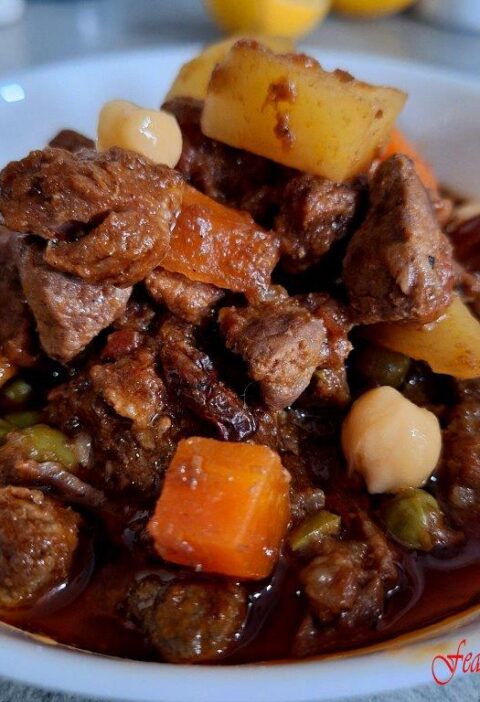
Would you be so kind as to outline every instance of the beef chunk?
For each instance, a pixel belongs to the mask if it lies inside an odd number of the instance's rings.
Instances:
[[[50,393],[46,416],[49,423],[58,427],[70,435],[85,434],[90,437],[92,444],[90,464],[87,478],[90,483],[113,494],[120,492],[132,492],[145,499],[152,499],[157,496],[163,472],[172,457],[178,436],[172,419],[163,415],[155,425],[139,435],[132,428],[132,422],[114,413],[102,396],[96,392],[88,375],[81,375],[75,379],[57,388]]]
[[[478,400],[478,387],[473,390],[470,386],[464,393],[466,398],[455,407],[443,435],[444,440],[442,466],[442,471],[445,483],[450,514],[463,531],[470,535],[480,536],[480,408]]]
[[[476,273],[480,273],[480,214],[460,224],[449,234],[453,245],[456,258],[469,272]]]
[[[91,139],[74,130],[64,129],[59,132],[49,143],[49,146],[55,148],[60,148],[68,151],[72,153],[75,153],[84,149],[95,149],[95,142]]]
[[[174,393],[179,395],[185,404],[202,419],[214,425],[223,440],[241,441],[249,437],[256,429],[255,417],[234,392],[220,380],[209,356],[198,348],[195,343],[193,327],[178,320],[172,319],[166,321],[162,327],[159,335],[160,347],[159,353],[167,383]]]
[[[15,249],[22,286],[26,298],[35,317],[42,346],[50,357],[66,363],[79,354],[98,333],[108,326],[124,312],[131,290],[118,288],[104,284],[91,284],[79,278],[61,273],[45,263],[42,243],[32,237],[22,237],[17,240]]]
[[[36,599],[67,577],[78,542],[79,516],[70,509],[62,506],[41,492],[18,487],[8,487],[0,489],[0,608],[12,608],[24,605]]]
[[[370,211],[364,224],[354,235],[349,244],[344,262],[344,279],[352,306],[362,324],[405,319],[427,321],[437,318],[451,300],[451,293],[454,282],[454,271],[451,245],[439,228],[427,193],[416,173],[412,161],[404,155],[395,155],[384,162],[377,170],[372,181]]]
[[[353,326],[349,311],[346,306],[330,297],[329,295],[320,293],[312,293],[306,296],[299,298],[303,305],[324,323],[327,335],[328,356],[314,374],[311,387],[311,398],[323,404],[334,405],[342,407],[348,404],[350,400],[350,391],[348,383],[345,362],[353,347],[348,337],[348,333]]]
[[[227,347],[244,358],[248,365],[248,371],[251,378],[259,383],[265,403],[272,409],[282,409],[295,401],[308,385],[316,368],[326,360],[328,353],[325,326],[321,319],[315,317],[306,309],[302,308],[296,300],[285,298],[264,303],[255,307],[235,308],[223,308],[219,315],[220,327],[226,339]]]
[[[335,368],[318,368],[313,375],[311,387],[310,398],[321,405],[333,405],[339,407],[344,407],[348,405],[351,399],[350,390],[345,366]]]
[[[108,335],[107,340],[101,354],[101,360],[106,361],[111,361],[120,360],[123,356],[131,354],[143,345],[145,341],[145,335],[151,328],[155,322],[156,313],[149,301],[138,294],[144,292],[139,288],[135,288],[132,296],[129,300],[125,311],[112,325],[114,330]]]
[[[8,230],[0,224],[0,297],[2,305],[0,316],[0,348],[10,361],[19,366],[30,366],[35,363],[36,355],[33,318],[24,296],[19,277],[15,257],[15,243],[19,235]]]
[[[143,343],[143,337],[141,333],[135,330],[123,329],[115,331],[108,335],[106,344],[102,351],[101,358],[102,361],[112,361],[119,360],[126,355],[130,354],[137,350]]]
[[[192,324],[199,324],[210,315],[214,306],[224,296],[224,291],[212,285],[200,282],[192,281],[181,274],[169,272],[158,267],[145,279],[145,284],[149,293],[156,302],[166,306],[171,313]]]
[[[475,379],[465,380],[455,380],[455,391],[456,399],[460,402],[464,400],[471,400],[480,404],[480,377]]]
[[[329,367],[337,367],[342,366],[353,348],[351,343],[348,338],[348,333],[352,329],[353,325],[350,313],[347,307],[327,294],[321,293],[311,293],[309,295],[299,298],[304,306],[315,316],[322,320],[327,331],[328,359],[327,363]]]
[[[166,397],[161,379],[156,376],[154,368],[150,364],[153,360],[148,343],[144,348],[136,351],[101,371],[98,365],[93,372],[95,383],[87,369],[69,382],[54,389],[50,394],[45,416],[47,422],[58,427],[68,435],[76,437],[80,434],[90,437],[92,446],[88,472],[85,477],[88,482],[111,494],[132,493],[143,499],[151,500],[157,497],[164,471],[168,465],[180,438],[201,433],[204,428],[186,408],[180,406],[175,396]]]
[[[86,150],[73,154],[61,149],[49,148],[34,152],[21,161],[11,163],[0,173],[0,210],[8,227],[22,232],[38,234],[49,241],[45,255],[47,263],[63,271],[83,278],[92,283],[107,283],[126,287],[145,278],[160,262],[168,249],[171,233],[181,206],[183,183],[181,177],[169,168],[157,165],[134,153],[116,149],[101,153]]]
[[[226,145],[205,136],[201,131],[200,120],[203,106],[201,102],[190,98],[176,98],[164,104],[163,108],[175,116],[180,126],[183,137],[183,151],[177,168],[194,187],[215,200],[235,208],[248,211],[257,222],[267,227],[271,226],[281,200],[283,188],[291,175],[291,171],[262,157]]]
[[[454,209],[454,202],[450,197],[439,194],[441,193],[429,191],[430,198],[434,212],[440,227],[443,229],[448,225],[452,217]]]
[[[155,355],[152,349],[140,347],[130,355],[126,355],[113,363],[93,366],[89,372],[95,389],[114,409],[117,414],[132,421],[135,429],[140,430],[146,429],[154,424],[165,407],[166,401],[164,384],[155,369]]]
[[[330,248],[334,242],[343,238],[351,231],[355,222],[360,202],[360,188],[347,184],[339,184],[326,179],[306,174],[301,174],[291,179],[284,191],[280,210],[275,226],[281,241],[281,263],[290,273],[300,273],[318,262]]]
[[[165,661],[176,663],[191,663],[211,661],[219,659],[230,649],[242,632],[247,614],[247,597],[244,588],[237,584],[227,582],[186,579],[179,579],[164,581],[153,575],[146,578],[131,589],[128,601],[128,616],[144,633]]]
[[[129,301],[124,314],[116,320],[113,326],[116,330],[125,331],[147,332],[151,327],[155,319],[156,313],[149,300],[138,299],[138,287]]]
[[[330,630],[343,631],[350,637],[359,630],[371,627],[383,613],[385,597],[388,591],[398,580],[398,574],[395,562],[395,553],[383,534],[366,515],[359,513],[358,518],[361,531],[359,539],[351,538],[342,540],[332,537],[325,537],[316,544],[316,554],[312,561],[301,571],[300,578],[309,601],[313,618],[299,633],[295,646],[297,655],[305,655],[319,649],[318,641],[319,637],[328,637]]]
[[[472,273],[465,269],[461,264],[457,263],[457,284],[462,297],[465,302],[468,303],[475,315],[480,318],[480,270],[476,271]]]

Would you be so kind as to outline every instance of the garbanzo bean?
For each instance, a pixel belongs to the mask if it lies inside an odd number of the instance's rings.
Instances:
[[[118,147],[138,153],[159,164],[175,167],[180,157],[182,150],[182,134],[175,117],[164,111],[142,108],[130,102],[121,100],[114,100],[105,104],[100,113],[97,132],[97,149],[103,151],[113,147]]]
[[[391,387],[380,387],[363,394],[353,405],[343,424],[342,431],[342,446],[351,471],[356,471],[363,475],[370,494],[381,493],[395,493],[410,487],[419,487],[424,484],[437,465],[441,449],[441,432],[438,420],[434,414],[412,403]]]

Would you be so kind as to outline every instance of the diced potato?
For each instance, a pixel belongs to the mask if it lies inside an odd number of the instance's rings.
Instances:
[[[460,298],[456,297],[443,316],[437,321],[431,324],[423,325],[412,323],[392,323],[375,325],[366,329],[366,335],[377,343],[415,359],[427,362],[435,373],[448,374],[461,379],[472,379],[480,376],[480,324]]]
[[[97,130],[97,147],[100,152],[113,147],[117,147],[132,151],[147,157],[155,163],[175,167],[181,156],[183,145],[182,133],[175,117],[165,111],[142,108],[128,101],[120,100],[113,100],[105,104],[100,112]]]
[[[290,516],[289,499],[289,474],[282,466],[278,454],[265,446],[220,441],[197,437],[181,440],[166,474],[164,486],[148,528],[160,556],[167,561],[192,567],[199,570],[248,579],[260,579],[269,575],[278,559],[279,549],[286,532]]]
[[[225,207],[189,186],[185,187],[182,209],[171,237],[169,250],[161,265],[168,271],[182,274],[192,280],[212,284],[216,286],[255,297],[261,295],[269,286],[271,273],[278,259],[278,240],[270,233],[257,226],[248,214]]]
[[[177,97],[188,97],[204,101],[211,75],[217,63],[221,61],[233,45],[243,37],[235,36],[206,47],[199,55],[182,66],[167,95],[166,101]],[[293,41],[285,38],[257,36],[251,37],[275,52],[288,52],[294,49]]]
[[[374,86],[356,80],[343,71],[325,72],[314,59],[299,55],[276,55],[253,42],[241,41],[236,43],[215,70],[210,82],[202,118],[202,130],[208,136],[233,146],[264,156],[291,167],[339,181],[343,181],[365,170],[378,150],[388,140],[394,123],[406,100],[406,94],[393,88]]]

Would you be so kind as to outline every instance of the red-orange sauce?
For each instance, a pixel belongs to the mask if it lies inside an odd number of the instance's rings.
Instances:
[[[121,604],[135,576],[152,570],[151,564],[136,562],[134,553],[128,550],[102,546],[94,556],[90,543],[83,547],[76,572],[70,582],[33,609],[2,613],[2,619],[23,629],[49,636],[60,642],[93,651],[132,659],[153,660],[159,658],[139,633],[125,623]],[[470,539],[455,554],[446,559],[418,553],[406,553],[399,564],[402,574],[402,586],[389,597],[384,617],[375,628],[359,638],[354,647],[370,645],[437,622],[449,615],[456,613],[480,600],[480,541]],[[296,576],[281,562],[271,583],[265,586],[253,586],[251,590],[251,608],[246,628],[239,646],[224,659],[227,664],[290,658],[294,636],[305,612],[305,604],[299,591]],[[352,643],[340,635],[337,639],[328,639],[323,652],[351,649]]]

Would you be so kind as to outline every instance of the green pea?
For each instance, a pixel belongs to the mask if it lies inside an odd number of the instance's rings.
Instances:
[[[21,405],[28,401],[33,392],[32,386],[23,379],[19,378],[12,381],[3,391],[4,396],[13,404],[17,405]]]
[[[446,528],[444,521],[444,516],[436,499],[423,489],[411,488],[400,493],[383,505],[383,516],[385,524],[392,537],[407,548],[428,551],[432,549],[438,542],[437,536],[445,534]]]
[[[5,416],[6,421],[15,427],[21,429],[29,427],[39,423],[41,417],[41,413],[37,411],[30,410],[26,410],[26,411],[11,413]]]
[[[21,434],[22,436],[21,443],[23,447],[28,453],[30,458],[39,462],[53,461],[61,463],[66,468],[72,471],[78,466],[78,461],[76,456],[67,437],[62,432],[43,424],[38,424],[22,429]]]
[[[384,348],[373,344],[370,344],[359,349],[356,355],[356,367],[363,378],[369,385],[376,386],[390,386],[398,389],[404,382],[410,367],[411,361],[407,356]]]
[[[340,530],[341,526],[341,517],[326,510],[321,510],[310,516],[293,530],[290,534],[288,540],[290,547],[293,551],[305,550],[312,542],[320,540],[325,536],[337,534]]]

